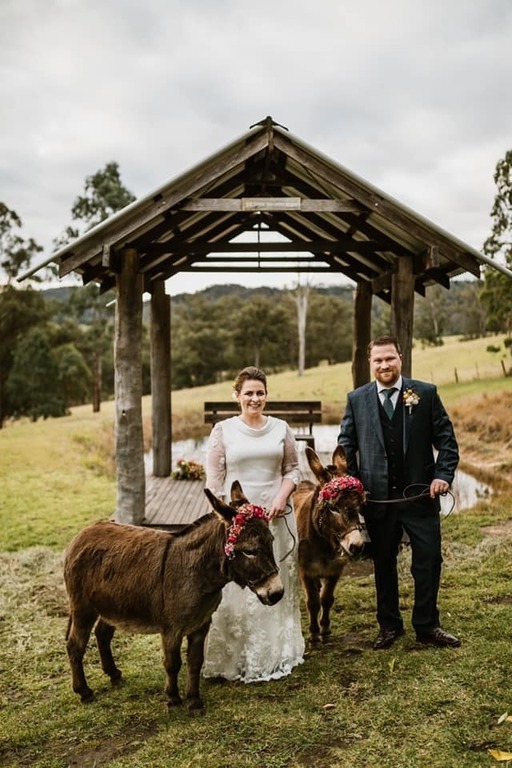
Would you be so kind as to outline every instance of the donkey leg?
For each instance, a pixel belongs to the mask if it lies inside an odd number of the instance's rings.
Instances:
[[[111,643],[115,631],[115,627],[109,624],[101,618],[100,618],[95,627],[95,634],[102,667],[103,671],[110,677],[112,683],[114,684],[120,681],[122,677],[122,672],[117,668],[112,654]]]
[[[331,577],[322,580],[322,587],[320,593],[321,610],[320,621],[320,633],[322,641],[325,642],[331,633],[330,624],[330,611],[334,602],[334,591],[339,577]]]
[[[320,609],[320,596],[319,598],[320,583],[317,578],[312,578],[302,573],[302,579],[304,588],[306,595],[306,603],[309,619],[309,640],[311,645],[317,645],[320,640],[320,629],[318,621],[318,617]]]
[[[90,612],[83,612],[82,614],[76,610],[71,610],[66,641],[66,649],[71,669],[72,679],[72,688],[75,693],[79,694],[83,702],[93,699],[93,692],[89,687],[86,680],[83,664],[83,659],[92,628],[97,617],[96,613]]]
[[[182,705],[182,700],[179,692],[178,681],[178,676],[182,665],[181,650],[182,634],[177,636],[168,631],[163,631],[161,635],[164,659],[164,666],[167,677],[167,681],[165,691],[168,697],[168,707]]]
[[[187,650],[187,667],[188,671],[187,688],[187,696],[188,706],[190,711],[203,709],[203,702],[200,695],[200,674],[204,659],[204,645],[210,624],[210,620],[197,631],[187,636],[188,643]]]

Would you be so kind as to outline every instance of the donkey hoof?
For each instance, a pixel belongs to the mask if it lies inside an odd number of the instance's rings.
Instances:
[[[189,714],[193,716],[204,715],[204,708],[203,703],[201,699],[194,699],[189,702],[188,706]]]
[[[88,688],[87,689],[81,692],[80,693],[80,698],[82,703],[89,703],[94,700],[94,694],[92,690]]]
[[[182,705],[182,700],[180,696],[176,695],[177,696],[170,696],[168,699],[167,704],[168,708],[176,707]]]

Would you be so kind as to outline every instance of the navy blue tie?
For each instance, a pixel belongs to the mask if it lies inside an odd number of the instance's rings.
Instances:
[[[392,394],[396,391],[396,386],[391,388],[382,390],[384,396],[383,407],[387,417],[391,420],[393,416],[394,410],[393,405],[391,401]]]

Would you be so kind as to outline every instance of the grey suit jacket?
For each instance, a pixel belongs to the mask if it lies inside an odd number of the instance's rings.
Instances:
[[[434,385],[403,377],[403,390],[412,389],[419,395],[419,403],[410,409],[404,404],[401,394],[396,407],[404,407],[404,426],[403,441],[406,484],[429,485],[434,478],[443,479],[451,485],[459,459],[459,451],[452,424]],[[348,394],[345,413],[342,420],[338,441],[345,449],[350,474],[359,477],[368,495],[368,503],[372,499],[379,500],[388,499],[388,464],[380,418],[376,382],[361,386]],[[439,509],[439,502],[437,498],[435,507]]]

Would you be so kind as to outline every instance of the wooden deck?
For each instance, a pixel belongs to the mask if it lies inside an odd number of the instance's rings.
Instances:
[[[194,521],[212,509],[204,493],[205,480],[175,480],[171,477],[156,477],[150,474],[146,478],[146,505],[144,525],[155,527],[178,528]]]
[[[203,515],[211,511],[211,507],[204,493],[205,481],[175,480],[171,477],[156,477],[152,475],[146,475],[146,507],[143,525],[168,529],[177,529],[196,520]],[[313,479],[303,450],[299,450],[299,463],[302,479]],[[320,454],[321,459],[325,464],[329,460],[327,455]]]

